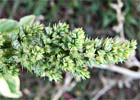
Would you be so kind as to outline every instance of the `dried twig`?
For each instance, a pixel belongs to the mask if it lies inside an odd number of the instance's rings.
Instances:
[[[101,90],[98,91],[96,95],[91,99],[93,100],[97,100],[102,96],[108,91],[112,88],[117,85],[121,85],[119,84],[124,85],[127,87],[128,83],[131,83],[129,82],[133,80],[123,77],[123,78],[118,80],[116,79],[117,80],[113,79],[108,79],[104,77],[103,77],[105,81],[103,82],[104,86]],[[120,88],[122,88],[121,86]]]
[[[118,33],[120,33],[121,38],[124,39],[125,38],[124,33],[124,15],[121,10],[121,9],[123,6],[123,2],[121,0],[117,0],[118,3],[116,4],[113,3],[109,5],[114,9],[115,9],[116,13],[117,13],[117,17],[118,25],[114,26],[113,29],[114,30]]]
[[[109,90],[116,85],[117,81],[114,81],[110,80],[110,82],[103,87],[91,100],[97,100]]]
[[[134,79],[140,79],[140,72],[135,72],[125,68],[115,65],[95,65],[92,67],[96,68],[103,69],[111,71],[116,72],[125,76],[127,76]]]
[[[132,57],[125,62],[125,63],[127,66],[129,68],[133,66],[136,66],[140,68],[140,63],[136,57],[134,56]]]
[[[72,81],[73,77],[71,74],[67,73],[66,74],[66,78],[65,76],[64,84],[60,86],[59,87],[56,93],[53,94],[52,100],[57,100],[62,96],[65,91],[70,91],[71,90],[76,86],[77,82],[78,81],[80,80]]]

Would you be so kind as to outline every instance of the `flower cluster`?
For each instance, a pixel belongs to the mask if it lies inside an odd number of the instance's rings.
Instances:
[[[9,38],[4,34],[0,33],[0,59],[1,57],[0,62],[0,76],[8,73],[9,74],[13,75],[17,74],[18,70],[18,69],[17,66],[18,68],[17,64],[14,59],[14,56],[16,53],[12,46],[11,47],[11,42],[10,38]]]
[[[136,46],[136,41],[119,41],[116,39],[109,38],[103,39],[90,39],[86,37],[84,32],[82,28],[76,28],[71,31],[70,32],[69,27],[70,26],[65,23],[60,23],[56,24],[53,24],[55,25],[45,27],[44,25],[40,24],[34,24],[22,26],[20,27],[20,31],[17,33],[13,33],[9,35],[9,39],[4,39],[2,35],[0,33],[0,57],[5,59],[0,61],[0,73],[4,72],[5,68],[9,68],[8,70],[12,68],[12,70],[15,69],[14,72],[17,72],[18,68],[17,69],[17,64],[20,64],[22,67],[35,74],[42,77],[46,76],[51,80],[60,80],[62,77],[62,73],[64,72],[68,72],[72,73],[73,76],[82,78],[83,79],[89,78],[89,74],[88,67],[86,66],[91,66],[94,64],[107,64],[121,62],[128,58],[131,53],[134,53]],[[7,41],[9,42],[4,42]]]
[[[116,39],[109,38],[103,39],[99,39],[97,38],[93,40],[86,39],[85,42],[86,45],[85,46],[86,50],[85,55],[88,59],[89,57],[89,65],[98,64],[112,64],[124,61],[125,60],[132,54],[133,54],[135,49],[136,49],[136,41],[133,40],[129,41],[119,41],[116,37]]]

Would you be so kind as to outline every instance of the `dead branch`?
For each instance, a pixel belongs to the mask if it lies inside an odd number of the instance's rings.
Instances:
[[[57,92],[54,93],[52,99],[53,100],[57,100],[62,96],[64,92],[72,90],[76,85],[78,81],[81,81],[77,79],[78,80],[72,81],[73,77],[70,73],[66,73],[66,78],[65,76],[64,84],[60,86],[59,87],[57,91]]]
[[[135,79],[140,79],[140,72],[135,72],[125,68],[115,65],[95,65],[92,67],[97,68],[111,71],[116,72],[125,76]]]
[[[103,88],[97,92],[93,98],[90,100],[97,100],[107,92],[114,87],[115,87],[116,85],[117,87],[118,85],[120,89],[121,88],[123,87],[124,86],[126,86],[127,88],[128,82],[129,84],[132,80],[133,79],[129,79],[125,77],[122,77],[124,78],[117,80],[119,79],[110,79],[103,77],[103,80],[105,80],[103,83]],[[120,85],[121,83],[122,85],[122,87],[119,86]],[[102,78],[101,77],[101,79],[102,79]],[[128,87],[128,88],[129,88],[130,87]]]
[[[104,94],[114,86],[116,85],[116,82],[109,82],[111,83],[107,85],[98,92],[95,96],[95,97],[92,98],[92,100],[97,100]]]
[[[120,33],[121,38],[124,39],[125,39],[124,32],[124,15],[121,10],[121,9],[123,6],[123,2],[121,0],[117,0],[117,4],[116,4],[113,3],[109,5],[116,11],[117,15],[117,17],[118,25],[114,26],[113,29],[115,31],[118,33]]]

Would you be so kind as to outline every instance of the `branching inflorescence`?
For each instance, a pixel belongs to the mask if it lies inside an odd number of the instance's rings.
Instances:
[[[82,28],[76,28],[70,32],[69,27],[70,26],[65,23],[59,23],[57,24],[53,24],[55,25],[45,27],[44,25],[40,24],[35,24],[20,26],[19,31],[19,32],[8,35],[8,38],[1,33],[0,34],[0,58],[1,56],[0,65],[0,73],[3,74],[9,73],[13,74],[17,73],[19,68],[18,69],[19,64],[24,68],[38,76],[45,77],[43,76],[48,76],[49,80],[60,80],[62,77],[62,72],[69,72],[76,77],[79,77],[83,79],[88,78],[89,76],[88,66],[92,66],[94,64],[107,64],[121,62],[128,58],[130,55],[134,53],[136,46],[136,41],[132,40],[133,41],[120,41],[116,39],[109,38],[103,39],[90,39],[86,37],[84,32]]]

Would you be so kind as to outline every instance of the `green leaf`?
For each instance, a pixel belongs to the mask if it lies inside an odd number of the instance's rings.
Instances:
[[[34,15],[30,15],[28,16],[22,17],[19,22],[21,26],[22,25],[28,25],[32,24],[35,19],[35,16]]]
[[[137,23],[137,19],[132,16],[130,16],[130,15],[126,17],[126,23],[133,24],[133,25],[137,25],[138,21]]]
[[[11,32],[9,33],[13,32],[17,32],[19,30],[19,26],[18,22],[10,19],[0,19],[0,32],[3,33],[7,33]]]
[[[18,76],[5,75],[5,76],[0,77],[0,95],[10,98],[18,98],[22,96],[22,94],[20,90],[20,81]]]

